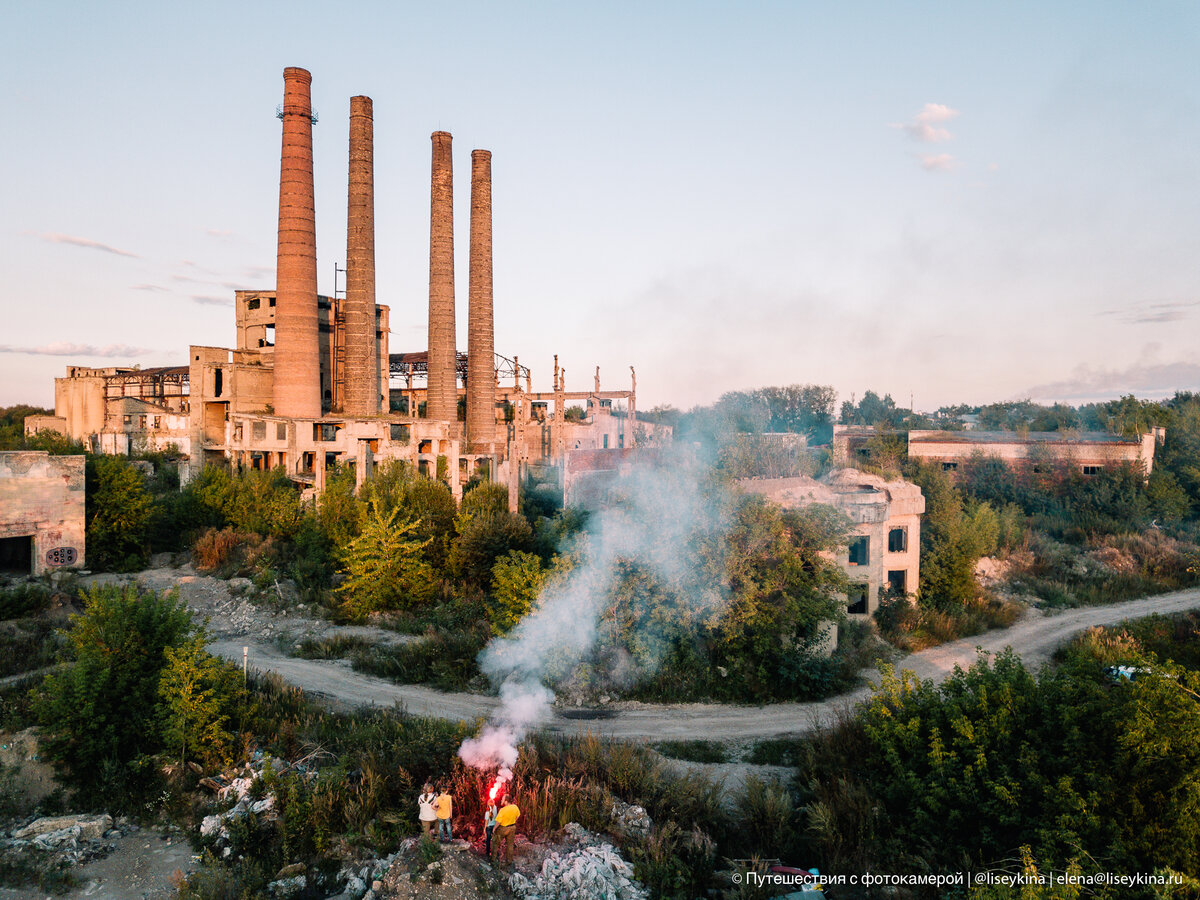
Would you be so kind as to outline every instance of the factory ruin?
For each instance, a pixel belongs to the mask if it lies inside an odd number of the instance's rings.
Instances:
[[[473,476],[507,483],[514,506],[520,476],[532,466],[561,480],[572,451],[624,451],[666,437],[664,426],[639,425],[636,412],[636,376],[631,366],[628,389],[602,390],[598,368],[589,389],[568,391],[565,370],[554,359],[552,391],[534,392],[529,367],[495,352],[493,321],[491,152],[472,151],[468,288],[468,344],[465,353],[456,348],[452,136],[443,130],[432,133],[428,322],[428,347],[417,352],[390,352],[390,307],[376,302],[375,275],[373,109],[370,97],[354,96],[350,103],[345,291],[318,295],[315,232],[311,75],[303,68],[284,69],[284,101],[276,113],[282,122],[276,289],[235,291],[236,344],[231,348],[192,345],[185,365],[152,369],[71,367],[55,383],[55,415],[29,417],[26,431],[55,430],[82,442],[93,452],[128,454],[155,451],[178,452],[185,479],[210,462],[259,469],[282,467],[290,479],[319,494],[330,466],[352,465],[360,485],[377,461],[400,459],[448,484],[456,497]],[[584,414],[568,416],[568,404],[581,406]]]

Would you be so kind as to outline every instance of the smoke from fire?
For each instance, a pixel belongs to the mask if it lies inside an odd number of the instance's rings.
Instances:
[[[623,566],[633,562],[647,577],[672,586],[667,601],[687,608],[673,611],[689,617],[719,613],[727,605],[728,590],[720,575],[695,567],[694,544],[724,534],[729,506],[727,490],[716,487],[709,469],[689,460],[672,457],[635,467],[602,504],[592,504],[586,530],[569,546],[558,549],[578,561],[566,576],[551,578],[527,615],[506,636],[493,639],[480,655],[480,667],[499,690],[500,706],[478,736],[465,741],[458,751],[465,763],[476,768],[510,770],[518,759],[518,746],[526,734],[548,720],[555,695],[549,686],[563,683],[592,654],[602,636],[602,619]],[[635,617],[633,638],[644,651],[636,667],[641,674],[654,670],[668,646],[648,617]]]

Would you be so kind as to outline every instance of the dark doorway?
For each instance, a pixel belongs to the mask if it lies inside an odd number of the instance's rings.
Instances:
[[[0,572],[20,574],[32,574],[33,568],[33,536],[20,536],[22,537],[0,538]]]

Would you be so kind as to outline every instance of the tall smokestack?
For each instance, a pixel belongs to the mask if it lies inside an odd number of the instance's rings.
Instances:
[[[472,182],[471,205],[468,333],[468,367],[466,419],[467,437],[473,447],[481,448],[496,439],[495,412],[496,384],[494,362],[491,172],[491,151],[477,149],[472,152]]]
[[[321,394],[319,353],[312,138],[311,75],[306,69],[291,67],[284,69],[285,93],[281,116],[283,122],[279,208],[274,367],[274,412],[279,415],[302,418],[318,418],[321,414]]]
[[[457,393],[454,292],[453,205],[451,138],[449,132],[432,133],[432,163],[428,355],[427,418],[453,422],[457,420]]]
[[[349,166],[345,325],[345,414],[353,416],[373,416],[379,413],[380,378],[376,344],[374,227],[373,218],[373,124],[372,101],[368,96],[351,97],[349,144]]]

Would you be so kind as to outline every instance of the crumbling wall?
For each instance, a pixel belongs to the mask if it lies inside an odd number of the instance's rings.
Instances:
[[[78,568],[84,564],[85,538],[85,456],[53,456],[44,451],[0,451],[0,540],[32,539],[31,574],[40,574],[58,568]]]

